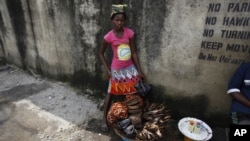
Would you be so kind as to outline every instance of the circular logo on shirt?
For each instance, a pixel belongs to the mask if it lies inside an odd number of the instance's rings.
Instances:
[[[130,59],[131,57],[131,52],[130,48],[128,44],[122,44],[118,46],[117,52],[119,60],[125,61]]]

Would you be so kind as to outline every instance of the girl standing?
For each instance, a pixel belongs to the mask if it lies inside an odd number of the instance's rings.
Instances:
[[[134,86],[140,79],[144,79],[145,77],[141,70],[138,58],[135,47],[134,35],[134,31],[129,28],[124,26],[125,21],[127,17],[124,11],[124,7],[127,5],[112,5],[112,9],[111,20],[113,24],[113,29],[108,32],[104,37],[101,47],[99,51],[99,56],[110,78],[109,81],[108,92],[105,99],[104,106],[103,116],[101,126],[102,131],[108,131],[109,129],[107,122],[107,114],[111,101],[111,95],[123,95],[136,93]],[[105,51],[109,45],[111,46],[113,53],[113,57],[111,66],[108,65],[106,60],[104,56]]]

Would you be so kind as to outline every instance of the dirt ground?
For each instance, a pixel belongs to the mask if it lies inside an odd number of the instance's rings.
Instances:
[[[82,94],[65,83],[57,82],[46,79],[36,75],[31,75],[28,73],[13,67],[7,68],[0,70],[0,141],[119,141],[123,140],[112,131],[108,132],[102,132],[99,127],[100,125],[100,120],[102,116],[102,112],[100,108],[103,101],[96,101],[92,100],[86,95]],[[176,132],[170,134],[161,140],[179,141],[184,139]]]

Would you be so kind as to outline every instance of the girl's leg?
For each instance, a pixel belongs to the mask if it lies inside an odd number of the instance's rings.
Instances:
[[[109,131],[109,127],[107,123],[107,114],[110,106],[111,100],[111,95],[108,93],[107,93],[104,103],[103,116],[101,124],[101,130],[104,131]]]

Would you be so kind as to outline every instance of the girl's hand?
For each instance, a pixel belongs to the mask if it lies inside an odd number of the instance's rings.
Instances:
[[[112,74],[111,71],[106,72],[108,73],[108,77],[111,78],[112,78]]]

